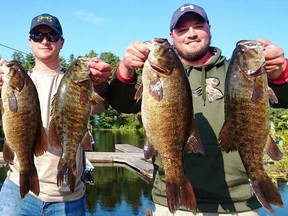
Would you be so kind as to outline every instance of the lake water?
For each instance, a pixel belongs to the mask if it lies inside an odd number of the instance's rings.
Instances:
[[[94,181],[92,184],[87,184],[87,197],[86,206],[87,208],[86,215],[97,216],[145,216],[145,208],[152,209],[152,203],[150,199],[151,191],[151,182],[124,166],[100,165],[95,164],[95,168],[92,173]],[[94,133],[95,147],[95,151],[106,152],[111,152],[115,151],[115,144],[131,144],[142,149],[143,145],[144,135],[139,133],[129,132],[110,132],[103,131]],[[288,187],[285,185],[280,185],[279,190],[283,200],[285,208],[281,209],[273,206],[276,212],[275,216],[288,216]],[[0,167],[0,188],[6,175],[7,167]],[[260,211],[260,216],[271,216],[263,207]]]

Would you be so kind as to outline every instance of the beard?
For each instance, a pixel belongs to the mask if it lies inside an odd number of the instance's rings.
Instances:
[[[179,56],[184,59],[188,61],[197,61],[201,59],[206,55],[209,50],[211,41],[211,38],[210,38],[207,44],[202,45],[196,50],[190,50],[188,51],[179,49],[176,47],[174,47],[174,48]]]

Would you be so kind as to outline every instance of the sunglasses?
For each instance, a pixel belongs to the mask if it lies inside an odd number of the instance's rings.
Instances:
[[[30,38],[35,42],[42,42],[44,38],[45,36],[49,42],[57,42],[61,37],[58,33],[54,32],[43,33],[41,32],[35,32],[30,34]]]

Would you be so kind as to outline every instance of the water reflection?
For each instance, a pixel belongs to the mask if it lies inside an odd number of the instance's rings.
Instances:
[[[94,138],[95,144],[95,151],[104,152],[114,152],[115,150],[115,144],[129,144],[142,149],[144,144],[144,134],[136,131],[96,131],[92,133]]]
[[[147,202],[150,197],[150,193],[151,189],[149,184],[142,179],[136,174],[123,167],[97,167],[93,170],[94,185],[87,185],[87,189],[86,193],[87,199],[87,212],[98,215],[104,215],[105,212],[110,214],[115,213],[115,215],[121,215],[121,210],[119,207],[124,204],[126,205],[125,211],[123,215],[145,215],[145,208],[151,208],[151,203]]]

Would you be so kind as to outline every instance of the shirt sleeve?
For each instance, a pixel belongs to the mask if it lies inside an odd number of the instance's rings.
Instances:
[[[283,71],[277,79],[273,80],[270,80],[269,78],[269,83],[273,84],[274,85],[281,85],[287,82],[288,82],[288,67],[287,65],[284,71]],[[286,59],[287,64],[288,66],[288,59]]]

